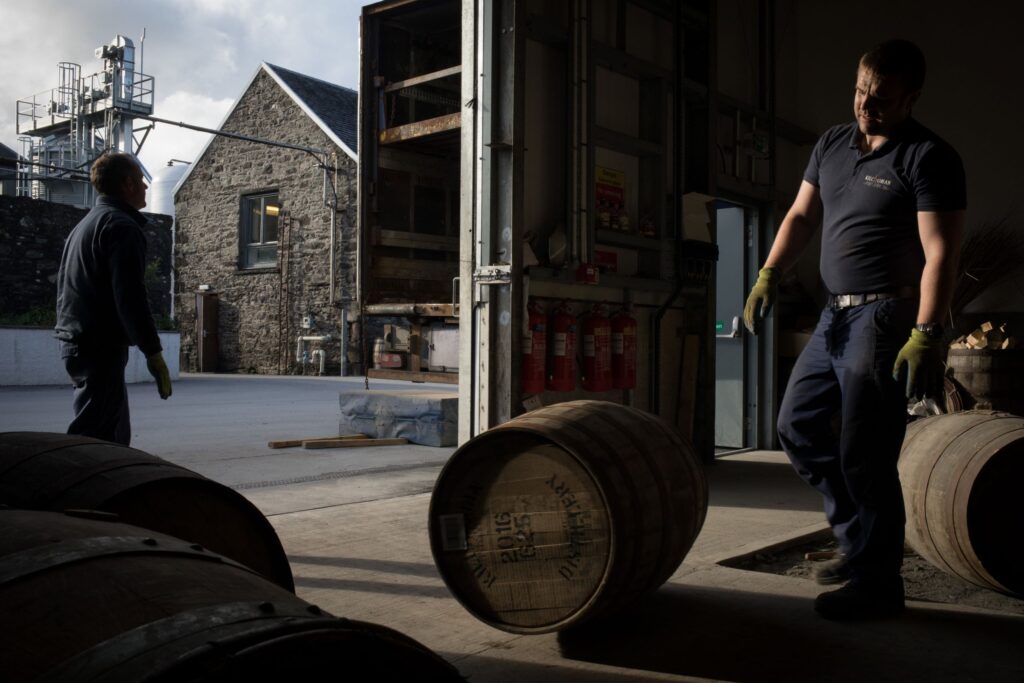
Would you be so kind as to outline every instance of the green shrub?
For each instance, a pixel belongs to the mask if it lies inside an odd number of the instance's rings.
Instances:
[[[0,325],[32,327],[53,328],[56,322],[55,302],[44,306],[40,305],[31,308],[26,311],[16,314],[4,314],[0,315]]]

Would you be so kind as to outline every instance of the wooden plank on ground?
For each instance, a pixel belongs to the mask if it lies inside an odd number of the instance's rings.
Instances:
[[[404,438],[367,438],[358,440],[346,439],[332,439],[308,441],[303,443],[303,448],[310,449],[343,448],[381,446],[400,445],[407,444],[408,440]]]
[[[299,439],[279,440],[268,442],[268,447],[273,449],[280,448],[298,447],[303,445],[304,442],[317,441],[336,439],[366,439],[368,435],[358,434],[352,435],[337,435],[326,437],[308,437]]]

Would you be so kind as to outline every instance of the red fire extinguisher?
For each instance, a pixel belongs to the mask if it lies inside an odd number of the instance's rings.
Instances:
[[[577,325],[575,316],[571,312],[568,302],[563,301],[554,312],[551,323],[551,344],[549,349],[550,359],[550,371],[547,382],[547,389],[555,391],[571,391],[575,388],[576,368]]]
[[[588,391],[609,391],[612,387],[611,354],[611,325],[606,313],[606,308],[604,304],[595,304],[583,325],[583,375],[582,384],[584,389]]]
[[[542,392],[545,387],[545,375],[547,331],[546,318],[542,305],[536,300],[531,298],[528,304],[527,329],[522,341],[521,366],[521,391],[525,393],[534,394]]]
[[[611,323],[611,351],[612,387],[618,389],[632,389],[636,388],[637,364],[637,324],[635,319],[629,315],[628,305],[613,316]]]

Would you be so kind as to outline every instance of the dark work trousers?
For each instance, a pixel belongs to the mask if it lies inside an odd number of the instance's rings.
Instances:
[[[825,307],[812,337],[795,364],[781,405],[778,423],[780,441],[799,475],[824,496],[826,515],[841,550],[847,555],[853,577],[862,581],[892,582],[898,579],[903,557],[905,513],[897,466],[907,420],[907,402],[903,386],[891,378],[896,356],[907,340],[916,318],[918,300],[893,298],[839,310]],[[838,415],[841,426],[838,435],[832,421]]]
[[[63,343],[62,350],[66,369],[75,388],[73,401],[74,417],[66,433],[93,437],[126,445],[130,443],[131,433],[128,398],[124,376],[128,357],[128,347],[120,346],[98,349],[89,349],[75,344]]]

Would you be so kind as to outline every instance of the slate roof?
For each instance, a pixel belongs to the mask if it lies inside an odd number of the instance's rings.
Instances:
[[[358,93],[354,90],[334,84],[265,62],[266,67],[277,75],[310,110],[354,152],[358,152],[357,146],[358,138],[357,124],[358,116]]]
[[[243,91],[247,92],[261,72],[266,71],[293,100],[324,132],[336,144],[353,160],[357,160],[358,128],[358,95],[357,91],[264,62],[256,70]],[[173,190],[175,196],[211,145],[215,136],[211,136],[188,169],[177,182]],[[237,108],[241,95],[216,128],[221,129]]]

